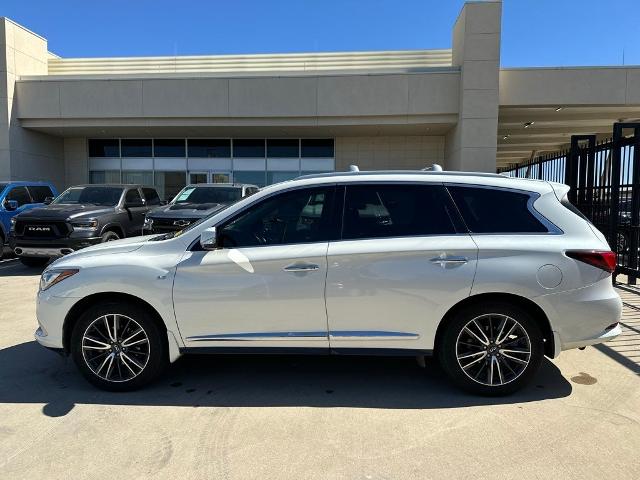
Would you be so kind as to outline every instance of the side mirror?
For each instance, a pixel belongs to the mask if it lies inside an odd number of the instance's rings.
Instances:
[[[47,198],[46,196],[43,202],[46,205],[48,205],[52,203],[54,199],[54,197],[48,196]]]
[[[206,229],[201,233],[199,242],[202,249],[208,251],[217,249],[217,242],[216,227],[211,227]]]
[[[17,201],[15,200],[5,200],[4,205],[5,209],[8,211],[14,211],[18,209],[19,207],[19,205]]]

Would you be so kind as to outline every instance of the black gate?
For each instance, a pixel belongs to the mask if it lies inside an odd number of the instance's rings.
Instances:
[[[610,245],[617,252],[618,266],[615,273],[626,275],[629,284],[635,284],[640,275],[639,253],[640,247],[640,123],[614,123],[612,139],[596,142],[596,135],[575,135],[571,137],[571,146],[569,150],[539,157],[531,161],[500,170],[500,173],[515,177],[539,179],[564,183],[570,186],[569,199],[601,231],[606,235]]]

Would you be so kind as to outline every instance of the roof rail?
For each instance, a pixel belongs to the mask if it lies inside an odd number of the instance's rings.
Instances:
[[[348,170],[350,172],[358,172],[360,171],[359,166],[351,164],[353,165],[349,165]]]
[[[442,172],[443,170],[443,169],[439,164],[435,164],[435,163],[430,166],[421,169],[421,171],[427,171]]]

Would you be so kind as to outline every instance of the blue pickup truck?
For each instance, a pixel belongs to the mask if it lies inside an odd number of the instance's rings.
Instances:
[[[3,250],[6,245],[11,225],[11,218],[23,211],[50,203],[57,194],[57,191],[52,184],[44,182],[14,181],[0,181],[0,258],[2,258]]]

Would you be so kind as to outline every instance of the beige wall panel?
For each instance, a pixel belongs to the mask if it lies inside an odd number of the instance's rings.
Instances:
[[[88,156],[87,147],[87,140],[84,138],[65,138],[64,141],[65,187],[85,183],[88,181],[87,160]]]
[[[209,78],[205,79],[177,79],[143,80],[143,112],[144,116],[165,117],[218,117],[227,116],[229,111],[229,94],[228,90],[229,80],[223,79]]]
[[[627,79],[626,84],[627,88],[626,97],[626,103],[630,105],[640,105],[640,68],[635,68],[631,69],[627,69]]]
[[[479,34],[501,32],[501,17],[502,1],[488,2],[482,2],[472,2],[466,3],[464,7],[466,11],[466,30],[467,40],[470,34]]]
[[[424,113],[435,114],[454,114],[458,112],[459,88],[460,76],[459,72],[451,72],[453,73],[431,74],[422,75],[414,74],[408,76],[408,93],[409,97],[408,114],[420,114]]]
[[[504,70],[500,71],[500,94],[499,101],[501,106],[536,105],[568,105],[625,104],[625,100],[627,84],[627,70],[622,68],[597,68],[591,69],[577,68]]]
[[[465,61],[476,60],[494,60],[499,57],[500,39],[500,33],[483,33],[481,34],[471,34],[465,39],[464,56]]]
[[[16,105],[18,118],[56,118],[60,117],[60,93],[59,82],[16,82]]]
[[[407,75],[372,75],[368,76],[361,75],[357,76],[331,77],[318,77],[318,115],[323,116],[391,115],[406,114],[408,103],[408,82]]]
[[[256,116],[260,117],[283,116],[315,116],[317,112],[316,98],[318,80],[314,77],[309,78],[297,77],[290,78],[277,77],[273,78],[255,78],[229,79],[229,112],[231,116],[251,117]]]
[[[101,81],[95,80],[93,81],[66,81],[60,82],[60,93],[61,115],[65,117],[90,117],[94,118],[111,117],[126,117],[131,116],[138,117],[142,116],[142,80],[115,80]]]

